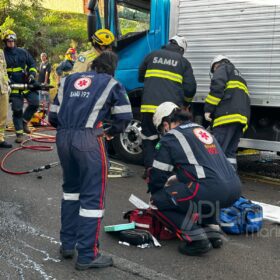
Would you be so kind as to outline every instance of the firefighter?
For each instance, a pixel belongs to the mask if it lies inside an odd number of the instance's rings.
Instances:
[[[165,220],[172,228],[176,230],[184,241],[179,247],[179,251],[184,254],[191,255],[199,255],[205,253],[211,249],[211,243],[214,248],[220,248],[223,242],[219,230],[218,221],[219,209],[230,206],[240,197],[241,183],[234,169],[228,161],[218,143],[212,135],[201,126],[190,121],[190,113],[183,109],[179,109],[177,105],[171,102],[165,102],[158,107],[154,115],[153,120],[155,127],[164,134],[156,147],[156,153],[152,168],[149,173],[148,189],[151,194],[151,203],[158,208],[161,218]]]
[[[75,62],[77,58],[77,53],[75,48],[70,48],[66,51],[65,55],[65,59],[58,65],[56,69],[57,79],[57,84],[59,85],[61,77],[64,77],[72,73],[72,70]]]
[[[26,49],[16,47],[16,43],[17,37],[15,32],[11,30],[6,30],[3,34],[2,39],[5,45],[4,50],[5,57],[7,65],[7,70],[8,74],[11,84],[18,84],[27,83],[32,84],[36,83],[35,77],[37,72],[34,60],[28,51],[24,50]],[[20,90],[12,89],[10,96],[10,101],[12,106],[13,116],[13,121],[16,132],[16,138],[15,142],[20,144],[23,140],[23,132],[30,134],[31,132],[28,127],[28,123],[31,119],[33,115],[37,110],[39,106],[39,97],[37,91],[25,90]],[[28,100],[28,105],[25,111],[23,112],[24,99]]]
[[[100,223],[104,213],[104,198],[107,180],[108,166],[108,161],[105,149],[104,139],[110,140],[114,135],[123,131],[132,118],[131,106],[125,90],[112,76],[116,67],[117,61],[116,55],[111,52],[104,52],[91,64],[94,71],[74,73],[62,79],[55,103],[51,106],[50,121],[57,129],[57,149],[63,171],[63,195],[61,211],[61,229],[60,234],[61,244],[61,253],[64,258],[73,258],[75,246],[79,252],[76,264],[76,269],[81,270],[92,268],[111,266],[113,258],[99,254],[99,239]],[[102,122],[106,120],[107,125],[102,127]]]
[[[104,51],[111,51],[112,49],[112,45],[115,39],[114,35],[110,30],[106,29],[100,29],[96,31],[92,37],[92,46],[91,50],[86,51],[79,54],[76,62],[73,68],[73,72],[80,72],[89,71],[92,61],[99,55]]]
[[[185,38],[177,35],[170,39],[169,43],[161,49],[153,52],[146,57],[139,68],[139,82],[144,82],[144,91],[141,104],[142,122],[142,134],[144,162],[145,170],[143,176],[144,180],[147,175],[147,171],[152,165],[154,152],[154,148],[158,140],[158,135],[152,121],[153,115],[159,105],[166,101],[170,101],[179,106],[188,105],[191,101],[196,92],[196,82],[190,62],[183,56],[187,48],[187,42]]]
[[[205,100],[205,105],[204,109],[205,113],[205,119],[212,123],[212,131],[227,157],[234,167],[237,168],[236,153],[240,139],[248,126],[250,115],[250,102],[249,91],[246,82],[241,74],[226,56],[222,55],[218,55],[212,60],[210,67],[210,71],[213,75],[211,81],[210,88],[210,92]]]
[[[6,123],[8,111],[9,90],[9,81],[7,73],[6,64],[4,53],[2,49],[0,49],[0,148],[10,148],[13,146],[12,145],[6,142],[4,138],[4,134],[6,126]]]

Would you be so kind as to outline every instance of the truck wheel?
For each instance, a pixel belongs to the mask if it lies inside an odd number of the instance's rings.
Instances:
[[[142,144],[141,131],[141,122],[138,120],[132,120],[129,124],[124,133],[122,133],[116,136],[112,141],[113,147],[115,152],[119,159],[123,160],[123,161],[135,164],[143,164]]]

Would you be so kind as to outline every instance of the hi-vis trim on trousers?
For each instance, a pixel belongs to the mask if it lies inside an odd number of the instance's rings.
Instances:
[[[248,121],[247,117],[240,114],[229,114],[231,115],[227,115],[216,118],[213,123],[213,127],[216,127],[222,125],[233,123],[240,123],[244,125],[243,132],[244,132],[247,130],[248,126]]]
[[[79,215],[84,217],[97,218],[102,218],[104,215],[105,210],[104,209],[102,210],[89,210],[81,208],[80,207]]]
[[[183,82],[183,76],[179,74],[168,71],[161,70],[155,69],[148,69],[145,74],[145,78],[154,77],[166,79],[176,82],[180,83],[181,85]]]
[[[80,193],[63,193],[63,199],[66,200],[78,201],[79,199]]]
[[[203,166],[200,166],[197,161],[193,152],[188,142],[183,134],[176,130],[172,130],[167,133],[172,134],[176,137],[180,144],[190,164],[194,165],[197,174],[197,178],[202,179],[200,178],[205,178],[205,174]]]

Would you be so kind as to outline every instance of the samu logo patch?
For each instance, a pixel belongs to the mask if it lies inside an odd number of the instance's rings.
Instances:
[[[75,81],[74,86],[77,90],[83,90],[87,88],[91,85],[92,82],[90,78],[85,77],[83,78],[79,78],[79,79]]]
[[[193,132],[198,139],[203,143],[209,145],[213,143],[213,138],[211,134],[205,130],[201,128],[195,128],[193,131]]]

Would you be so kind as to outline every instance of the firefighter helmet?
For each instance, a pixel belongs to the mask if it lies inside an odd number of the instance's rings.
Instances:
[[[5,30],[7,31],[4,31],[2,35],[2,39],[3,41],[10,40],[16,41],[17,39],[16,33],[14,31],[10,30]]]
[[[179,109],[179,107],[175,104],[171,102],[165,102],[161,104],[157,107],[155,114],[154,112],[153,121],[154,126],[158,129],[158,128],[161,124],[164,117],[166,117],[170,116],[172,112],[176,109]]]
[[[77,60],[76,59],[76,55],[77,53],[75,48],[70,48],[66,51],[65,55],[65,59],[73,61]]]
[[[106,29],[100,29],[96,31],[92,37],[93,41],[93,43],[97,43],[98,45],[107,46],[111,45],[114,41],[115,39],[114,35],[110,30]]]
[[[187,49],[187,41],[185,37],[178,35],[173,36],[172,39],[171,37],[169,41],[172,42],[172,41],[176,42],[176,44],[184,50],[184,53]]]
[[[212,73],[214,72],[214,68],[213,70],[215,64],[224,60],[226,60],[230,62],[229,58],[223,55],[217,55],[212,61],[210,65],[210,72]]]

